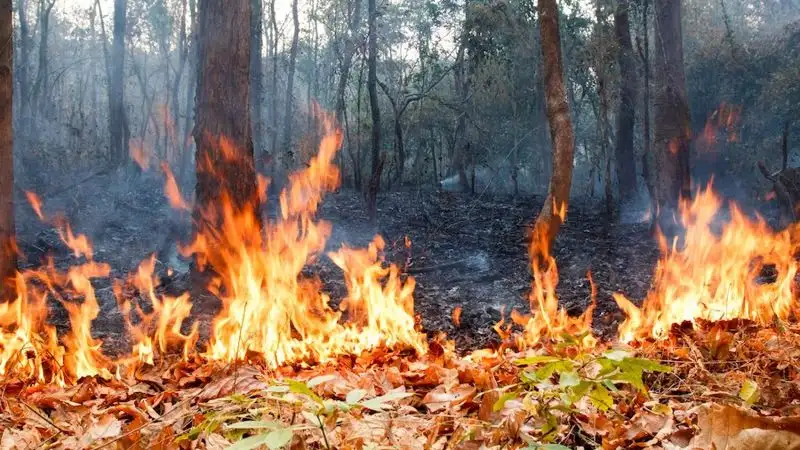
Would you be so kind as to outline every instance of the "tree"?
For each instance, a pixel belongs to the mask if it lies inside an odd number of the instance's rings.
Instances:
[[[207,221],[216,221],[218,217],[207,217],[214,207],[219,205],[223,195],[227,195],[235,209],[254,213],[259,218],[258,198],[251,129],[249,117],[250,39],[249,27],[240,24],[250,24],[251,0],[200,0],[199,5],[199,75],[196,94],[194,138],[197,147],[196,160],[197,178],[196,187],[195,218],[204,213]],[[200,229],[205,221],[195,220],[195,227]]]
[[[371,174],[366,194],[367,211],[370,220],[374,221],[376,217],[377,199],[384,162],[384,155],[380,152],[381,123],[377,92],[377,62],[376,19],[377,15],[376,0],[368,0],[368,69],[367,84],[372,122],[371,127],[371,153],[372,159]]]
[[[251,100],[253,135],[254,147],[259,150],[256,152],[260,154],[264,151],[264,146],[262,140],[264,124],[263,109],[263,74],[262,59],[263,37],[263,9],[261,0],[252,0],[252,11],[250,24],[251,54],[250,68],[251,84]]]
[[[110,144],[110,156],[112,164],[119,166],[123,164],[128,154],[125,127],[124,92],[124,67],[127,0],[115,0],[114,5],[113,30],[113,39],[110,68],[111,76],[108,93],[109,97],[109,122]]]
[[[48,56],[49,40],[49,28],[51,12],[55,5],[55,0],[40,0],[39,5],[39,24],[41,28],[38,61],[38,69],[36,81],[34,87],[34,95],[36,99],[36,106],[41,114],[48,111],[48,102],[50,101],[49,88],[49,60]]]
[[[629,0],[618,0],[614,16],[616,41],[618,46],[618,61],[620,73],[620,96],[617,115],[615,151],[617,176],[619,187],[619,197],[621,202],[628,201],[636,191],[636,169],[634,147],[635,106],[637,95],[637,79],[636,68],[634,64],[629,19]]]
[[[300,30],[298,10],[298,0],[293,0],[292,5],[292,13],[294,29],[290,49],[287,85],[287,95],[285,108],[283,150],[286,156],[286,160],[283,169],[289,171],[294,160],[294,154],[292,148],[293,103],[294,79],[295,77],[296,65],[299,43],[299,34]]]
[[[555,0],[539,0],[538,5],[542,52],[543,56],[546,109],[553,151],[553,168],[547,197],[534,225],[530,249],[531,256],[538,259],[549,255],[560,226],[564,220],[568,205],[572,178],[574,143],[574,137],[564,80],[560,41],[558,8]]]
[[[14,189],[13,166],[13,116],[12,112],[13,94],[13,33],[12,0],[0,0],[0,42],[4,42],[0,49],[0,282],[0,300],[9,300],[6,288],[10,285],[9,280],[14,274],[16,267],[16,255],[14,243],[15,229],[13,199]]]
[[[691,125],[684,70],[681,22],[681,0],[662,0],[655,2],[655,59],[654,64],[655,82],[654,105],[654,150],[656,163],[654,184],[656,197],[657,221],[664,233],[671,235],[675,225],[673,218],[673,214],[677,208],[679,198],[690,196],[689,150]]]

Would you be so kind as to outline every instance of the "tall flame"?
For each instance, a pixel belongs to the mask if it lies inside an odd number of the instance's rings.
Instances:
[[[798,269],[794,256],[795,248],[791,241],[791,230],[773,232],[762,219],[751,220],[736,205],[731,205],[731,219],[717,235],[712,228],[723,202],[712,191],[710,186],[698,192],[693,200],[683,200],[680,205],[681,221],[685,229],[684,244],[679,247],[677,241],[668,244],[664,236],[658,235],[662,256],[656,267],[652,287],[640,309],[620,293],[613,296],[628,317],[619,327],[619,336],[622,341],[651,337],[661,339],[666,337],[672,324],[701,319],[712,321],[744,318],[763,324],[789,317],[793,303],[792,283]],[[770,269],[774,274],[774,280],[765,280],[761,273]]]

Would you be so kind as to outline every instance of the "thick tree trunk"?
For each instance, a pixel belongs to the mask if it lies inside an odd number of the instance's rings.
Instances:
[[[111,55],[111,77],[109,85],[109,113],[110,157],[112,165],[121,166],[128,158],[128,144],[125,134],[124,87],[124,69],[126,14],[127,0],[115,0],[114,4],[113,33],[113,41]]]
[[[204,213],[207,221],[195,220],[196,230],[209,222],[214,226],[220,218],[212,215],[211,207],[220,206],[223,194],[227,196],[236,210],[253,212],[260,219],[251,130],[249,118],[250,40],[249,27],[240,24],[249,24],[251,0],[199,0],[199,75],[196,94],[194,138],[197,146],[196,162],[197,176],[195,210],[195,218]],[[225,139],[230,148],[221,149],[221,139]]]
[[[558,8],[555,0],[539,0],[538,5],[545,80],[546,108],[553,150],[553,171],[550,182],[548,195],[534,225],[533,234],[529,250],[533,258],[541,258],[549,255],[560,226],[566,214],[571,186],[573,163],[574,139],[566,90],[564,82],[558,18]]]
[[[377,205],[377,194],[380,188],[380,181],[384,163],[384,157],[381,153],[380,148],[381,127],[380,114],[377,92],[377,76],[376,65],[377,61],[376,22],[377,13],[376,6],[376,0],[368,0],[368,75],[367,83],[372,122],[371,127],[371,145],[372,167],[369,183],[366,194],[367,212],[371,221],[375,221]]]
[[[264,152],[263,133],[264,128],[263,105],[263,74],[262,59],[263,37],[263,21],[262,0],[252,0],[252,10],[250,26],[251,52],[250,68],[251,86],[251,106],[253,121],[252,125],[253,141],[256,154],[260,155]],[[259,157],[258,160],[263,159]]]
[[[291,43],[287,78],[287,93],[284,120],[283,147],[282,151],[285,156],[285,160],[282,168],[285,172],[290,170],[294,161],[294,154],[292,146],[293,106],[294,101],[293,97],[294,87],[294,82],[299,42],[299,27],[298,0],[293,0],[292,5],[292,14],[294,27],[294,31]]]
[[[681,22],[681,0],[662,0],[655,3],[655,58],[654,67],[656,91],[654,95],[654,146],[656,162],[655,181],[654,185],[655,189],[658,223],[662,231],[670,237],[677,230],[673,215],[678,205],[679,198],[690,196],[689,150],[690,140],[690,115],[685,82]]]
[[[14,206],[13,205],[14,184],[13,169],[13,116],[12,112],[13,94],[13,39],[12,0],[0,0],[0,42],[4,43],[0,48],[0,300],[8,300],[12,298],[13,286],[12,280],[16,267]]]
[[[272,134],[270,155],[273,162],[271,166],[272,170],[278,157],[277,152],[277,147],[279,138],[278,125],[278,87],[277,89],[279,56],[278,47],[278,27],[276,15],[275,0],[271,0],[270,5],[270,22],[272,33],[272,40],[270,48],[272,63],[270,97],[270,106],[271,134]]]
[[[618,47],[618,60],[620,71],[620,97],[617,116],[617,128],[615,148],[617,178],[619,185],[619,192],[620,202],[629,201],[636,191],[636,168],[634,146],[635,104],[637,95],[636,88],[638,82],[634,63],[629,21],[629,0],[619,0],[614,14],[616,40]]]

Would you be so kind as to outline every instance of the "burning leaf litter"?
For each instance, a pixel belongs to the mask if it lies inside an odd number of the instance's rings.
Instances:
[[[295,175],[280,196],[281,218],[263,223],[253,210],[236,208],[227,199],[202,215],[219,228],[207,228],[181,251],[213,271],[208,289],[222,300],[223,308],[213,321],[206,349],[198,352],[198,323],[187,324],[192,304],[188,294],[172,297],[157,293],[153,256],[114,289],[133,346],[131,354],[112,360],[90,332],[99,309],[91,279],[109,277],[110,267],[94,260],[90,242],[61,219],[52,219],[61,238],[82,262],[63,273],[50,264],[16,274],[17,299],[0,305],[0,373],[3,377],[0,419],[0,448],[258,448],[495,448],[690,448],[726,445],[730,448],[793,448],[799,446],[800,377],[792,363],[800,354],[800,331],[791,320],[795,312],[794,283],[797,267],[792,229],[776,232],[732,207],[730,220],[718,234],[713,228],[722,204],[709,187],[681,206],[681,221],[686,231],[682,243],[660,240],[662,253],[651,290],[640,309],[621,294],[614,297],[628,317],[620,326],[617,343],[596,340],[591,322],[596,290],[589,273],[593,303],[581,317],[570,317],[554,295],[559,276],[553,255],[533,258],[529,314],[512,311],[510,319],[524,330],[517,334],[505,322],[495,325],[506,341],[500,348],[459,356],[444,337],[426,338],[415,322],[413,296],[415,280],[381,258],[384,240],[378,235],[366,249],[342,248],[326,255],[343,271],[348,294],[334,310],[318,279],[304,275],[303,268],[323,251],[332,226],[314,217],[323,195],[337,186],[339,173],[333,162],[342,134],[330,124],[317,156]],[[72,329],[60,339],[48,320],[48,301],[58,300],[68,312]],[[167,166],[162,166],[166,179],[165,191],[173,208],[189,209]],[[40,200],[32,193],[27,195],[38,216],[46,221]],[[147,311],[129,294],[131,288],[147,299],[152,308]],[[455,325],[460,324],[460,306],[450,312]],[[267,181],[260,181],[259,197],[263,200]],[[721,429],[714,424],[721,420],[733,425]]]

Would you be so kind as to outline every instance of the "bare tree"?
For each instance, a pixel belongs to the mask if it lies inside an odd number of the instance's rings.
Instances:
[[[377,17],[376,0],[368,0],[368,69],[367,84],[372,121],[371,128],[371,142],[372,170],[366,194],[366,205],[369,218],[374,221],[376,217],[377,199],[377,194],[380,188],[380,181],[384,163],[384,156],[380,150],[381,126],[377,90],[377,72],[376,68],[377,60],[376,18]]]
[[[553,169],[547,197],[535,223],[530,248],[531,257],[538,258],[549,255],[560,226],[564,220],[568,205],[572,178],[574,143],[574,136],[571,122],[566,90],[564,82],[558,18],[558,8],[555,0],[539,0],[538,5],[542,52],[543,56],[546,109],[550,131],[553,150]]]
[[[634,149],[635,106],[637,95],[637,75],[634,63],[629,20],[629,0],[618,0],[614,16],[615,34],[618,47],[618,61],[621,79],[620,84],[620,96],[617,115],[615,152],[617,177],[619,185],[619,195],[621,203],[627,201],[636,193],[636,167]]]
[[[18,72],[19,95],[20,107],[20,116],[23,120],[23,129],[26,129],[27,124],[26,122],[30,114],[31,87],[28,73],[29,67],[30,54],[32,46],[32,40],[29,27],[27,15],[27,0],[20,0],[17,7],[18,11],[19,29],[19,43]]]
[[[113,41],[110,61],[109,104],[110,155],[112,164],[119,166],[126,162],[128,151],[128,144],[125,131],[124,88],[124,63],[125,49],[127,0],[115,0],[114,4],[113,35]]]
[[[50,15],[55,4],[55,0],[39,0],[39,12],[40,41],[38,59],[38,69],[36,81],[34,87],[34,96],[36,100],[36,105],[41,113],[47,112],[50,99],[49,92],[49,65],[48,52]]]
[[[209,207],[220,204],[222,194],[227,194],[234,207],[241,210],[250,209],[259,217],[257,188],[249,113],[250,47],[250,29],[239,25],[249,24],[251,9],[251,0],[200,0],[199,5],[199,76],[196,94],[194,138],[197,148],[196,164],[197,174],[195,216],[209,212]],[[220,144],[220,138],[225,138],[229,143],[236,157],[225,156]],[[202,228],[201,221],[196,221],[196,227]]]
[[[292,13],[294,29],[290,49],[287,85],[287,94],[284,121],[284,130],[283,149],[286,159],[283,169],[289,170],[294,160],[294,153],[292,147],[293,103],[294,80],[295,76],[297,53],[298,55],[300,24],[299,26],[298,0],[293,0],[292,5]]]
[[[13,116],[12,112],[13,94],[13,13],[11,0],[0,0],[0,67],[0,282],[0,300],[8,300],[11,292],[8,288],[14,285],[9,282],[16,268],[16,255],[14,243],[15,228],[13,198],[14,190],[13,163]]]
[[[654,96],[654,139],[656,167],[654,181],[658,222],[663,232],[671,234],[675,224],[672,218],[680,197],[688,197],[690,192],[689,155],[690,133],[690,116],[685,81],[681,21],[681,0],[662,0],[655,3],[655,57],[654,66],[656,90]]]

